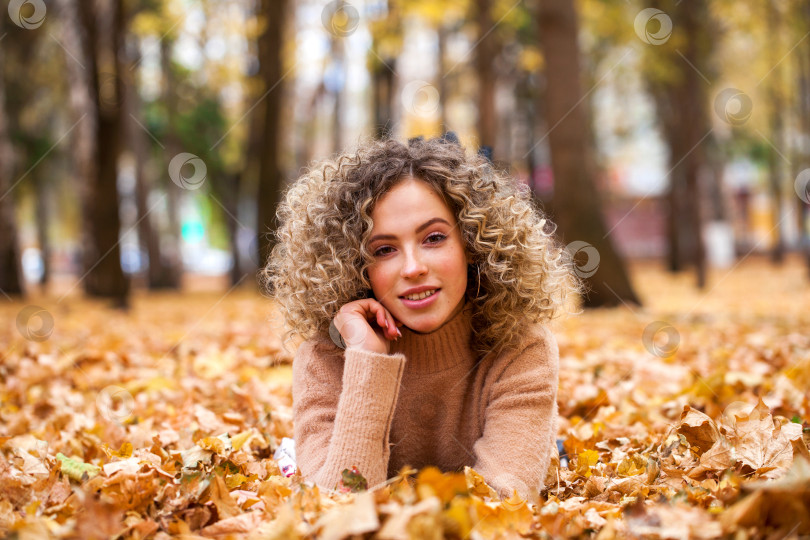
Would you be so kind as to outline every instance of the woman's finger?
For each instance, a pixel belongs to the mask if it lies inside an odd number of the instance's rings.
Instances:
[[[397,338],[398,336],[394,322],[393,317],[387,309],[383,308],[385,320],[387,324],[386,331],[386,335],[388,339],[393,340]]]
[[[376,317],[377,323],[384,331],[386,327],[385,320],[385,315],[381,305],[378,304],[374,306]]]
[[[388,323],[386,335],[392,340],[398,339],[399,335],[397,331],[396,322],[392,314],[385,308],[381,306],[385,316],[385,318]]]
[[[397,336],[393,322],[392,317],[386,308],[382,304],[376,301],[373,304],[374,309],[376,309],[378,322],[383,332],[383,334],[387,339],[392,340]]]
[[[396,339],[399,337],[399,333],[396,326],[395,320],[393,316],[390,312],[386,312],[389,318],[389,329],[392,339]]]

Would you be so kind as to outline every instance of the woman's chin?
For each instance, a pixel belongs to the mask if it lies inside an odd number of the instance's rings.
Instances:
[[[429,333],[435,330],[440,326],[439,322],[423,319],[424,320],[413,319],[409,321],[408,320],[398,319],[402,322],[404,326],[408,327],[412,331],[418,333]]]

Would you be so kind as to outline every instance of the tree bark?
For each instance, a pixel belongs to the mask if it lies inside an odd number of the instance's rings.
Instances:
[[[397,61],[394,59],[386,59],[385,64],[374,58],[371,76],[373,85],[372,90],[374,114],[374,132],[375,138],[383,138],[387,137],[391,134],[393,118],[392,111],[392,103],[395,92],[395,73],[388,68]]]
[[[24,296],[24,291],[19,244],[15,219],[13,187],[15,166],[13,161],[14,153],[9,137],[6,112],[5,73],[5,48],[0,47],[0,290],[6,296]],[[5,23],[5,19],[0,25],[1,30]]]
[[[147,274],[148,287],[152,289],[159,288],[163,283],[163,277],[166,269],[161,260],[159,232],[153,224],[149,203],[149,196],[152,190],[152,182],[149,177],[150,171],[148,165],[150,161],[147,135],[136,121],[141,115],[142,105],[138,89],[136,73],[137,51],[137,40],[132,45],[132,49],[127,56],[129,72],[133,74],[124,86],[124,109],[126,113],[124,120],[126,137],[129,147],[133,154],[135,174],[135,198],[137,213],[137,223],[140,248],[147,254],[148,261]]]
[[[281,119],[280,112],[285,84],[282,80],[283,59],[282,55],[283,33],[289,0],[260,0],[260,14],[266,21],[265,31],[259,36],[259,53],[260,71],[267,94],[264,98],[264,132],[259,163],[259,175],[257,221],[258,246],[260,266],[265,264],[274,245],[271,232],[277,227],[275,211],[280,199],[282,184],[282,176],[280,162],[280,139]]]
[[[710,129],[707,108],[707,83],[704,79],[713,38],[709,10],[705,0],[696,0],[688,4],[659,1],[651,3],[669,15],[677,32],[682,32],[683,52],[674,48],[672,39],[665,44],[650,45],[655,61],[669,63],[673,80],[660,81],[648,77],[647,84],[655,103],[658,116],[669,151],[668,228],[668,270],[678,273],[688,265],[694,265],[696,273],[696,285],[701,288],[705,286],[707,270],[703,236],[703,214],[701,176],[707,169],[705,147],[709,144]]]
[[[444,23],[440,21],[437,30],[437,45],[438,86],[440,114],[440,128],[441,134],[451,130],[449,126],[447,117],[448,87],[445,75],[445,69],[444,62],[446,54],[446,50],[448,31]]]
[[[538,12],[540,40],[546,64],[546,118],[551,130],[549,140],[554,178],[554,205],[558,230],[566,243],[583,240],[595,248],[599,256],[598,270],[592,276],[582,275],[592,292],[584,300],[587,307],[612,306],[625,302],[641,305],[630,283],[622,260],[616,252],[605,225],[600,200],[593,177],[594,166],[589,143],[583,134],[588,132],[581,81],[577,15],[573,3],[568,0],[540,0]]]
[[[487,146],[493,150],[493,160],[497,133],[497,121],[495,113],[495,98],[496,80],[494,66],[494,61],[498,51],[498,46],[493,28],[494,24],[491,14],[492,6],[492,0],[476,0],[476,17],[478,28],[478,41],[475,50],[475,64],[479,89],[478,96],[478,111],[477,128],[479,140],[479,146]]]
[[[110,0],[94,5],[90,3],[61,0],[60,5],[65,18],[64,35],[67,50],[80,51],[81,66],[73,57],[66,57],[71,88],[71,101],[79,117],[74,145],[74,156],[82,205],[83,286],[86,293],[91,296],[111,299],[116,307],[128,308],[130,282],[121,268],[119,242],[120,222],[116,172],[121,126],[121,99],[122,93],[120,53],[122,47],[123,19],[121,0]]]
[[[238,210],[242,175],[241,171],[225,175],[223,185],[221,191],[223,195],[223,204],[229,215],[226,215],[224,219],[228,235],[233,263],[230,273],[230,282],[231,286],[235,286],[242,280],[244,273],[240,258],[240,253],[238,247],[238,234],[240,226],[239,222],[235,218],[238,214]]]
[[[90,215],[92,248],[85,259],[85,290],[88,295],[112,299],[117,307],[128,307],[129,280],[121,268],[119,241],[120,228],[119,201],[117,186],[117,170],[122,122],[121,100],[123,92],[122,73],[120,57],[124,33],[122,0],[112,0],[99,7],[80,2],[80,14],[84,30],[86,58],[91,79],[90,91],[97,114],[95,154],[96,174],[89,179],[91,183],[91,195],[85,202],[85,210]]]
[[[801,131],[807,141],[810,136],[810,42],[805,41],[803,45],[797,50],[798,94],[798,103]],[[804,256],[809,279],[810,277],[810,233],[807,222],[810,217],[810,203],[805,202],[801,197],[797,197],[798,212],[800,239],[800,249]],[[798,14],[805,23],[800,27],[802,33],[810,27],[810,0],[802,0],[797,7]],[[800,160],[796,160],[802,165],[795,172],[797,176],[800,171],[810,167],[810,144],[805,143],[799,150]]]
[[[783,169],[782,158],[776,149],[783,149],[783,108],[781,70],[779,63],[779,54],[780,16],[778,7],[770,0],[766,4],[766,16],[768,31],[771,38],[768,49],[770,62],[774,67],[769,75],[768,88],[768,94],[770,103],[769,118],[771,140],[768,153],[768,182],[771,200],[774,228],[774,243],[771,249],[771,261],[776,264],[781,264],[784,260],[784,243],[782,225],[782,185]]]
[[[51,274],[51,267],[50,263],[51,253],[51,245],[48,233],[50,226],[49,200],[51,200],[50,193],[47,188],[47,184],[41,172],[35,170],[31,172],[34,188],[36,201],[35,206],[36,233],[42,261],[42,274],[38,280],[40,285],[47,286],[50,280]]]
[[[684,103],[683,116],[687,121],[685,128],[688,142],[698,146],[687,155],[684,164],[686,171],[686,190],[687,202],[685,206],[687,221],[691,225],[691,229],[697,286],[701,288],[705,287],[707,269],[704,243],[702,237],[703,225],[701,188],[699,183],[701,171],[705,165],[704,143],[699,142],[707,129],[707,118],[704,111],[706,100],[705,83],[694,69],[687,67],[685,72],[686,92],[686,102]],[[692,39],[687,40],[685,57],[694,65],[705,64],[698,57],[701,53],[697,46],[704,39],[701,26],[708,15],[708,7],[705,0],[696,0],[687,5],[679,5],[677,9],[682,9],[685,30]]]
[[[344,144],[343,137],[343,112],[345,95],[346,77],[347,72],[345,54],[345,45],[342,37],[331,36],[330,43],[330,53],[332,68],[331,75],[337,79],[333,81],[336,85],[331,91],[333,99],[332,134],[332,148],[334,153],[339,153],[343,151]]]
[[[384,18],[375,22],[371,27],[371,44],[367,58],[367,63],[371,80],[373,134],[376,139],[388,138],[394,135],[394,116],[397,78],[396,71],[396,54],[388,47],[382,46],[393,39],[401,37],[401,17],[398,11],[398,3],[393,0],[386,0],[386,14]],[[440,64],[439,71],[443,75]]]
[[[164,176],[164,188],[166,192],[168,229],[160,235],[160,254],[159,263],[154,270],[150,272],[150,289],[180,289],[183,270],[181,255],[181,227],[178,216],[178,205],[183,194],[182,190],[171,181],[168,176]],[[165,38],[161,41],[160,48],[161,68],[163,79],[163,85],[162,99],[167,112],[167,129],[165,137],[166,144],[164,170],[167,170],[171,159],[182,151],[176,131],[177,114],[176,83],[171,63],[172,40]]]

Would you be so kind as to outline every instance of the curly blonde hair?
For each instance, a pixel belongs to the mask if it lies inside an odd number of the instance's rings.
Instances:
[[[367,269],[376,259],[367,247],[373,222],[370,216],[376,202],[399,182],[412,176],[428,183],[442,198],[456,217],[462,239],[474,262],[468,266],[467,300],[473,304],[471,349],[478,355],[498,354],[506,347],[518,347],[530,324],[552,320],[563,310],[569,293],[582,294],[583,284],[572,271],[571,256],[553,237],[556,227],[544,215],[530,195],[528,187],[493,166],[483,155],[466,153],[464,146],[441,137],[425,140],[419,136],[406,144],[393,139],[362,141],[355,153],[345,153],[309,168],[286,189],[276,213],[279,224],[268,263],[260,272],[260,282],[281,307],[289,329],[285,334],[284,347],[295,334],[308,339],[317,334],[328,335],[328,326],[343,304],[372,295]]]

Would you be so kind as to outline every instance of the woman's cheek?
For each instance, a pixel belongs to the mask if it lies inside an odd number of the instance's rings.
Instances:
[[[391,300],[390,296],[393,292],[394,279],[392,270],[383,263],[377,263],[373,271],[369,270],[369,275],[375,295],[378,299],[382,298],[381,303],[390,302]]]

